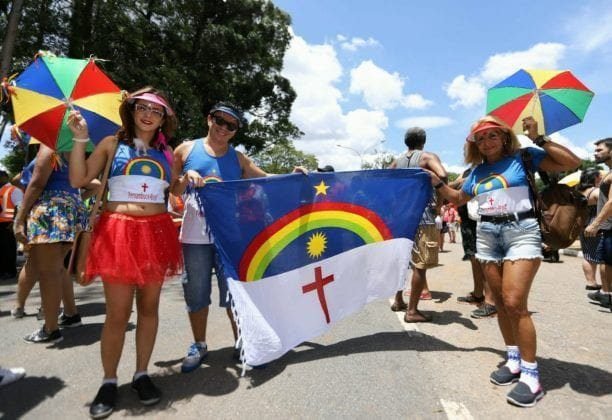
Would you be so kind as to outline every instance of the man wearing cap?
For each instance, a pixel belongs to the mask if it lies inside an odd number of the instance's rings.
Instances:
[[[183,278],[184,295],[194,339],[182,363],[182,373],[188,373],[198,368],[207,354],[206,331],[208,313],[211,302],[211,292],[212,270],[215,269],[219,287],[220,306],[225,308],[231,322],[234,338],[237,339],[237,330],[229,307],[227,283],[218,263],[218,256],[205,218],[202,214],[194,194],[187,190],[184,206],[184,211],[180,237],[182,243],[185,267]],[[202,187],[207,183],[268,176],[265,171],[259,168],[247,156],[231,147],[230,142],[239,129],[243,128],[247,123],[242,111],[232,103],[220,102],[213,106],[207,116],[208,133],[206,137],[184,142],[175,149],[173,173],[182,174],[172,182],[171,192],[178,196],[184,194],[189,184],[193,188]]]
[[[16,268],[17,246],[12,226],[15,213],[15,208],[20,205],[23,198],[23,192],[9,182],[9,177],[6,171],[0,170],[0,248],[2,251],[0,254],[0,279],[8,278],[12,278],[16,276]]]
[[[395,301],[391,307],[392,311],[401,311],[406,310],[404,321],[408,323],[421,322],[428,322],[432,319],[422,313],[416,308],[425,289],[428,293],[426,275],[426,270],[438,264],[438,243],[439,237],[435,222],[436,211],[437,207],[435,197],[433,197],[424,212],[415,239],[412,255],[411,265],[413,269],[409,301],[408,305],[404,302],[402,289],[396,293]],[[391,164],[390,168],[400,169],[407,168],[422,168],[432,171],[441,179],[446,180],[447,174],[437,154],[423,150],[426,140],[426,131],[419,127],[412,127],[405,132],[404,142],[408,148],[407,152],[403,154]]]
[[[317,171],[320,172],[335,172],[333,166],[329,165],[325,165],[325,166],[321,168],[317,168]]]

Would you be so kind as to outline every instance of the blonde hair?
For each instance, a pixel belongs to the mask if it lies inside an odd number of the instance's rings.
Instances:
[[[503,133],[503,152],[504,156],[510,156],[517,152],[521,147],[520,143],[516,135],[506,123],[499,119],[493,116],[488,115],[481,118],[471,126],[470,134],[464,148],[465,163],[474,166],[481,164],[485,162],[485,158],[479,151],[475,141],[471,141],[468,139],[473,138],[474,132],[478,127],[485,123],[494,124],[498,126],[497,128]]]

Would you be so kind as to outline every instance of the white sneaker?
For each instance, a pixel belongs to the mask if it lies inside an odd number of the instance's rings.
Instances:
[[[11,313],[12,317],[17,318],[22,318],[26,315],[25,314],[24,308],[19,308],[19,307],[11,310]]]
[[[20,379],[25,376],[25,369],[21,368],[10,368],[6,369],[4,368],[0,368],[0,387],[7,385]]]

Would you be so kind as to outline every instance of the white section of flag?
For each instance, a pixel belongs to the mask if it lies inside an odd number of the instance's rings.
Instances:
[[[248,365],[255,366],[275,360],[304,341],[320,335],[329,329],[332,324],[361,309],[367,303],[380,298],[387,298],[403,288],[408,268],[413,242],[405,237],[362,246],[324,260],[278,275],[269,277],[253,282],[244,282],[228,279],[229,286],[239,326],[245,360]],[[333,281],[325,285],[323,289],[330,319],[328,324],[316,289],[304,294],[303,287],[314,282],[317,266],[323,279],[333,274]]]

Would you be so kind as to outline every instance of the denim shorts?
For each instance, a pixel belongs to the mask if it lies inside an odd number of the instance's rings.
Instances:
[[[211,305],[212,275],[212,270],[215,269],[219,290],[219,307],[229,307],[228,295],[227,281],[220,268],[219,257],[214,244],[182,244],[185,268],[182,278],[182,283],[184,291],[184,296],[187,306],[187,311],[191,313],[195,312]]]
[[[607,230],[605,231],[600,231],[598,234],[599,241],[597,246],[596,255],[597,260],[601,261],[607,265],[612,265],[612,230]]]
[[[518,221],[500,223],[484,222],[479,222],[477,226],[476,245],[477,250],[476,255],[477,259],[484,262],[493,262],[500,263],[504,261],[510,261],[524,259],[542,259],[542,244],[541,235],[538,222],[535,218],[529,218]]]

